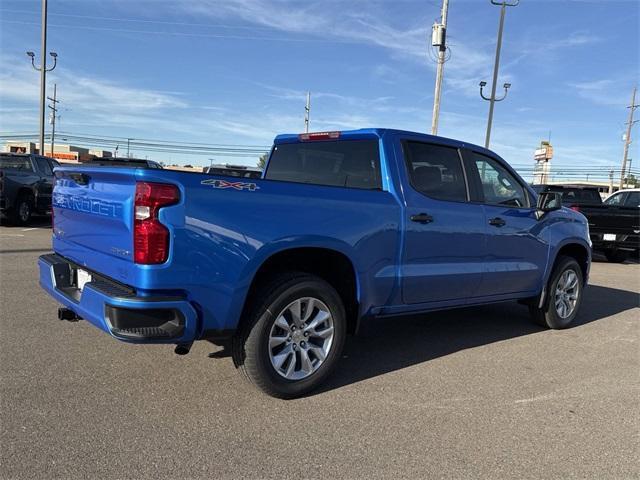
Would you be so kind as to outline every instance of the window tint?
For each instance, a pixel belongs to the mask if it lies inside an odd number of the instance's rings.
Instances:
[[[581,189],[567,189],[561,190],[564,203],[596,204],[601,204],[602,202],[599,194],[597,190],[589,189]]]
[[[473,153],[475,163],[481,182],[485,203],[518,207],[524,207],[528,205],[527,196],[522,186],[509,171],[493,159],[481,154]]]
[[[10,169],[25,170],[32,171],[31,163],[28,157],[24,156],[0,155],[0,168],[6,169]]]
[[[381,183],[378,144],[377,140],[344,140],[340,141],[306,142],[287,144],[282,144],[275,146],[271,155],[265,177],[266,179],[332,186],[338,186],[365,189],[381,189]]]
[[[608,198],[604,203],[608,205],[620,205],[622,201],[625,194],[621,192],[622,193],[617,193]]]
[[[47,160],[41,157],[36,157],[35,159],[37,163],[38,167],[38,171],[39,170],[45,175],[53,175],[53,172],[50,165]]]
[[[628,207],[639,207],[640,205],[640,192],[634,192],[629,192],[626,199],[625,200],[624,205]]]
[[[417,142],[405,142],[404,147],[408,170],[412,186],[418,191],[434,199],[454,201],[467,201],[467,190],[461,160],[457,149],[448,147]]]

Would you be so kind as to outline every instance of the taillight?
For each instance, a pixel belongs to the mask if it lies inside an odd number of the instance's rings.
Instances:
[[[569,207],[570,209],[576,211],[576,212],[580,212],[580,208],[579,205],[575,205],[575,204]]]
[[[330,140],[334,140],[339,138],[342,132],[338,131],[331,131],[329,132],[316,132],[299,134],[298,137],[300,141],[309,141]]]
[[[168,259],[169,251],[169,230],[159,222],[158,216],[160,208],[177,203],[179,199],[179,190],[175,185],[144,182],[137,182],[134,206],[134,262],[140,264],[158,264],[163,263]]]

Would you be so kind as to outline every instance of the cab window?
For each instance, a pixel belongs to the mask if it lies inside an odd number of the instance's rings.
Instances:
[[[51,167],[49,163],[45,158],[39,157],[35,157],[36,163],[37,161],[38,168],[43,174],[49,176],[49,175],[53,175],[53,172]]]
[[[639,207],[640,205],[640,192],[636,191],[632,192],[629,192],[626,199],[625,198],[624,206],[631,207]]]
[[[473,151],[473,163],[477,171],[480,180],[484,203],[495,205],[501,205],[521,208],[529,206],[528,196],[524,188],[516,178],[507,169],[494,159]]]
[[[404,145],[404,152],[411,185],[416,190],[431,198],[440,200],[464,202],[468,200],[466,182],[461,158],[456,148],[411,141],[406,141]]]
[[[617,205],[621,205],[623,200],[624,194],[623,192],[619,192],[606,199],[604,203],[607,205],[611,205],[613,206]]]

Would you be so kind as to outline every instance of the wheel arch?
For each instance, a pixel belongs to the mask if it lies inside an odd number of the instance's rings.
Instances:
[[[14,205],[16,208],[21,197],[26,196],[30,196],[35,202],[36,196],[34,191],[35,190],[31,188],[26,186],[22,186],[17,190],[15,196]]]
[[[339,249],[316,246],[295,246],[295,247],[279,249],[264,257],[253,275],[245,296],[238,325],[238,329],[245,318],[258,289],[272,278],[280,273],[297,271],[316,275],[326,281],[334,287],[342,299],[347,316],[347,328],[349,333],[356,333],[359,321],[359,294],[360,290],[357,272],[355,266],[347,254]]]
[[[588,280],[591,258],[591,250],[589,246],[577,241],[572,242],[568,242],[559,247],[556,252],[551,265],[550,271],[552,271],[559,258],[562,256],[570,257],[575,259],[581,268],[585,285]]]

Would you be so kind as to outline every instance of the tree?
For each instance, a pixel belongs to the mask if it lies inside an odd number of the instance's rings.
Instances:
[[[264,170],[268,156],[268,154],[266,153],[260,156],[257,162],[257,167]]]
[[[638,186],[640,182],[633,174],[629,174],[625,179],[625,184],[635,187],[639,187]]]

